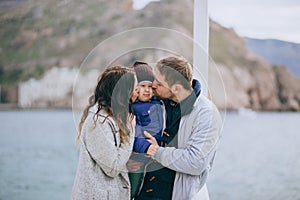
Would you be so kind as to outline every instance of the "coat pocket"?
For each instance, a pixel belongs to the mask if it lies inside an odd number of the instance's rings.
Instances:
[[[142,126],[147,126],[151,121],[149,114],[150,110],[149,111],[145,111],[141,113],[140,119],[142,124]]]
[[[97,189],[99,190],[95,191],[94,192],[93,198],[90,199],[101,200],[106,200],[110,199],[109,196],[109,192],[105,190]]]
[[[119,186],[119,187],[113,190],[110,190],[108,193],[108,198],[106,199],[111,200],[129,200],[130,198],[130,193],[129,188],[126,187],[120,188],[122,186]]]

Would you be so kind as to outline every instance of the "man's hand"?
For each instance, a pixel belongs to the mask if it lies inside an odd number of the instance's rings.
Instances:
[[[147,154],[151,156],[154,156],[158,150],[158,146],[154,145],[150,145],[147,151]]]
[[[158,144],[155,138],[155,137],[152,136],[149,132],[145,131],[144,132],[145,139],[146,137],[148,141],[153,145],[158,146]]]
[[[146,131],[144,131],[144,135],[151,144],[148,149],[147,152],[148,155],[153,156],[155,155],[158,150],[158,146],[159,147],[157,142],[155,138],[149,133]]]

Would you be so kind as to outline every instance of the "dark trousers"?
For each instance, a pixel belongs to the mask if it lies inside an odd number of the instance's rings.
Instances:
[[[158,163],[151,163],[147,168],[147,172],[144,178],[144,180],[142,188],[135,200],[171,200],[172,198],[173,186],[176,172],[162,166]]]

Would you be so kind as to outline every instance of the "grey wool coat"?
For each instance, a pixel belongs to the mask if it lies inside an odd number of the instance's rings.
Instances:
[[[127,172],[126,164],[131,154],[134,136],[133,129],[128,144],[120,143],[120,135],[119,130],[112,117],[110,117],[104,121],[106,114],[105,112],[101,110],[95,125],[93,119],[94,114],[96,110],[96,106],[91,108],[87,118],[84,123],[81,134],[80,143],[79,161],[72,191],[71,198],[73,200],[130,200],[130,184]]]
[[[201,93],[195,102],[191,113],[182,117],[180,123],[178,133],[178,148],[172,147],[159,147],[158,151],[155,155],[154,158],[164,166],[176,171],[173,189],[172,200],[199,200],[206,199],[201,189],[205,184],[210,170],[212,166],[215,154],[218,147],[222,128],[222,119],[215,105]]]

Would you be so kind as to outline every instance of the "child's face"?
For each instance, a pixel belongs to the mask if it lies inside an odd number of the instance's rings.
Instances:
[[[152,83],[148,82],[144,82],[146,83],[141,83],[138,85],[139,89],[138,98],[139,101],[143,101],[144,102],[150,100],[152,97],[153,96]]]

